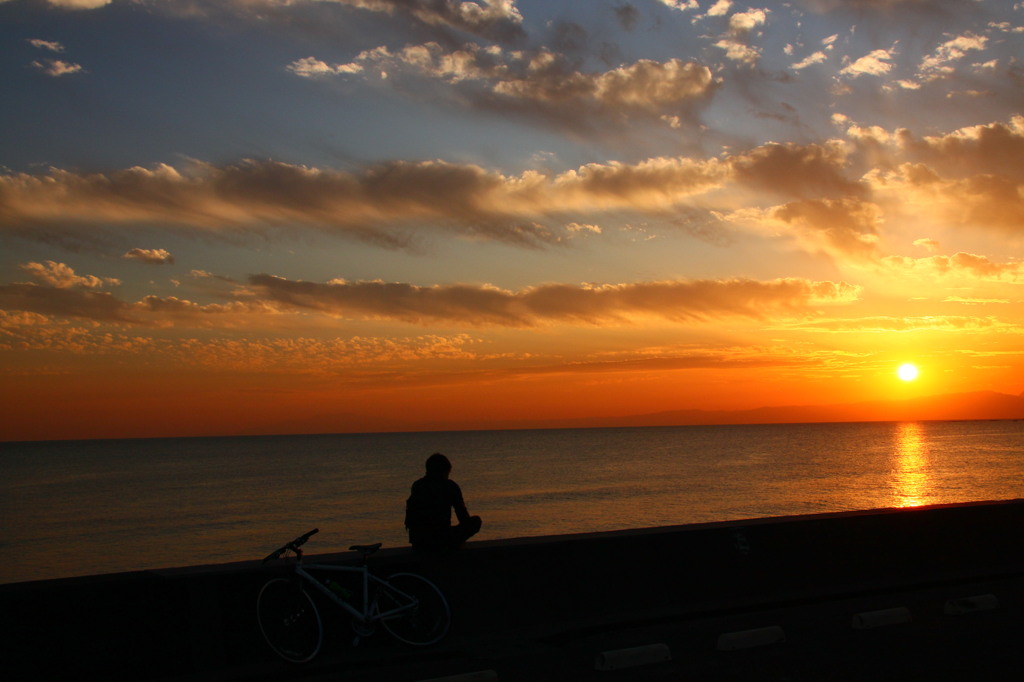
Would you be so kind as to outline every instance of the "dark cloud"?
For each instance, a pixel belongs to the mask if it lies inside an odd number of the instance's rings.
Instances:
[[[998,122],[964,128],[949,134],[939,136],[917,137],[907,130],[898,131],[898,140],[909,160],[925,163],[946,175],[961,176],[972,174],[991,174],[1024,182],[1024,115],[1016,115],[1008,123]]]
[[[432,229],[528,247],[559,244],[572,236],[565,229],[547,226],[546,221],[563,224],[562,218],[584,212],[611,210],[661,211],[724,182],[729,171],[719,162],[695,162],[684,158],[651,159],[639,164],[592,164],[553,177],[531,172],[509,177],[473,165],[438,162],[394,162],[371,167],[357,173],[254,161],[221,167],[199,163],[181,172],[164,165],[150,170],[137,168],[106,174],[77,174],[55,169],[43,177],[24,174],[0,175],[0,228],[21,236],[51,238],[54,228],[65,232],[100,225],[132,230],[142,226],[184,226],[206,234],[232,235],[263,230],[272,226],[305,226],[345,235],[389,248],[408,247],[411,230]]]
[[[584,27],[578,23],[569,21],[558,21],[551,28],[550,46],[560,53],[579,53],[585,51],[588,45],[589,39],[588,33]]]
[[[527,115],[573,131],[603,127],[622,130],[631,122],[649,125],[666,115],[674,117],[678,126],[683,120],[695,125],[698,112],[709,103],[720,83],[706,65],[674,58],[663,62],[642,59],[601,72],[580,71],[579,61],[567,56],[568,44],[559,52],[547,48],[509,52],[468,43],[454,50],[433,42],[392,51],[384,46],[362,52],[351,63],[331,65],[310,56],[296,61],[287,68],[297,75],[310,78],[339,77],[343,78],[362,77],[407,92],[419,93],[422,79],[445,82],[448,87],[444,100],[448,105],[453,101],[503,115]],[[571,30],[568,35],[584,37]]]
[[[635,26],[639,18],[640,14],[636,7],[630,3],[627,2],[614,7],[614,12],[617,20],[622,28],[627,31],[631,31]]]
[[[86,319],[101,322],[131,322],[129,307],[110,293],[76,288],[63,288],[25,283],[0,285],[0,309],[24,311],[46,315]]]
[[[920,211],[941,224],[992,229],[1019,235],[1024,221],[1024,163],[1024,116],[1015,115],[1006,123],[995,123],[967,127],[942,135],[920,137],[903,128],[892,133],[879,128],[864,129],[854,126],[849,129],[860,151],[872,160],[876,168],[865,176],[876,194],[891,196],[896,203],[916,204]]]
[[[446,26],[501,43],[512,44],[522,41],[526,35],[522,25],[522,18],[513,0],[479,0],[472,2],[461,0],[332,0],[337,3],[365,10],[404,14],[432,26]]]
[[[109,293],[85,288],[44,285],[29,283],[0,284],[0,311],[19,311],[38,315],[85,320],[95,323],[155,328],[228,328],[244,326],[252,319],[278,314],[279,310],[274,305],[258,300],[233,301],[223,304],[201,304],[175,297],[146,296],[138,302],[129,303]]]
[[[848,199],[818,199],[793,202],[773,209],[769,212],[770,216],[785,223],[822,244],[826,251],[843,255],[866,259],[877,255],[877,228],[881,221],[881,211],[875,204]]]
[[[522,219],[501,204],[505,178],[475,166],[430,162],[418,163],[396,162],[373,167],[360,174],[309,168],[280,163],[249,161],[223,168],[198,163],[183,173],[164,165],[151,170],[135,168],[108,174],[77,174],[56,170],[43,177],[20,174],[0,176],[0,226],[26,237],[36,228],[49,237],[48,225],[67,229],[71,225],[184,225],[213,233],[296,225],[320,227],[393,249],[409,245],[403,226],[428,223],[458,232],[528,246],[558,242],[558,238],[541,225]],[[496,194],[500,205],[489,205]]]
[[[272,22],[321,38],[349,36],[345,13],[354,10],[399,17],[412,24],[421,32],[425,30],[444,42],[453,42],[456,34],[467,34],[503,44],[517,45],[527,37],[515,0],[217,0],[158,0],[148,4],[155,10],[186,17],[231,17],[263,22]],[[105,0],[86,0],[101,5]]]
[[[799,0],[798,4],[818,12],[855,11],[879,11],[888,12],[898,10],[907,10],[926,15],[930,12],[946,12],[955,8],[965,8],[975,3],[971,0]]]
[[[736,156],[731,161],[738,181],[753,187],[792,197],[825,197],[864,196],[866,189],[859,182],[848,179],[844,171],[846,161],[845,152],[840,146],[814,144],[806,145],[784,144],[767,144],[745,154]]]

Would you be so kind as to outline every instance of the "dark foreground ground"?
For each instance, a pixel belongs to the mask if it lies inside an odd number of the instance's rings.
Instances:
[[[418,650],[396,643],[382,631],[353,647],[349,622],[327,617],[327,644],[318,659],[299,667],[277,660],[263,643],[253,612],[258,587],[280,570],[254,562],[15,584],[0,586],[0,661],[5,679],[202,680],[609,680],[1024,680],[1024,500],[766,519],[593,534],[479,542],[445,557],[424,557],[404,548],[384,549],[370,560],[379,574],[409,570],[431,577],[446,593],[453,608],[452,634],[438,646]],[[317,561],[356,562],[354,554],[316,556]]]

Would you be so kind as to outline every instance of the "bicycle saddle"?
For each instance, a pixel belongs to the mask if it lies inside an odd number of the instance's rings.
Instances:
[[[349,550],[360,552],[364,554],[371,554],[379,549],[383,544],[378,542],[370,545],[356,545],[350,546]]]

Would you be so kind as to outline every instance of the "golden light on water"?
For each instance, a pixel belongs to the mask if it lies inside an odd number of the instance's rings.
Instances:
[[[923,430],[920,424],[912,422],[897,424],[893,468],[892,489],[895,507],[911,507],[926,504],[929,492],[928,459]]]

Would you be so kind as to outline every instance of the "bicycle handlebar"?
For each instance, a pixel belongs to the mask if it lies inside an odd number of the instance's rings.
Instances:
[[[276,559],[289,550],[295,553],[297,557],[301,558],[302,554],[300,547],[308,541],[314,534],[318,533],[319,529],[315,528],[296,538],[265,557],[262,562],[263,563]]]

